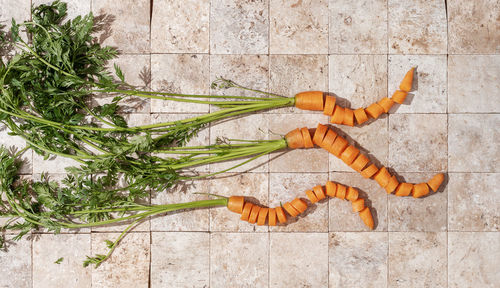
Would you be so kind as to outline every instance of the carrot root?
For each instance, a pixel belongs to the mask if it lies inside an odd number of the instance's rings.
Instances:
[[[268,225],[271,226],[276,226],[277,220],[277,216],[276,209],[274,208],[269,208],[268,215]]]
[[[336,105],[332,116],[330,122],[336,124],[342,124],[344,117],[345,110],[343,107]]]
[[[352,206],[353,212],[358,212],[362,211],[365,208],[364,203],[364,199],[362,198],[360,198],[352,202]]]
[[[318,200],[320,201],[326,198],[326,196],[322,186],[318,185],[314,187],[313,190]]]
[[[252,203],[246,202],[248,203],[245,203],[242,213],[242,215],[240,219],[244,221],[248,221],[251,211],[254,205]]]
[[[304,148],[305,146],[304,139],[302,133],[299,128],[297,128],[287,133],[285,136],[286,141],[289,148],[293,149]]]
[[[228,204],[227,206],[230,211],[240,214],[242,214],[244,206],[244,197],[240,196],[230,196],[228,200]]]
[[[300,129],[304,143],[304,147],[307,148],[313,148],[314,146],[309,129],[305,127]]]
[[[287,202],[283,204],[283,207],[287,213],[293,217],[295,217],[299,215],[300,214],[299,211],[294,208],[291,204],[292,203]]]
[[[286,223],[287,219],[287,218],[284,211],[282,207],[277,207],[275,208],[274,208],[276,212],[276,215],[278,219],[279,223],[282,223],[280,224]]]
[[[368,120],[368,116],[367,116],[364,108],[360,108],[353,111],[357,124],[361,124],[367,121]]]
[[[415,67],[412,67],[406,74],[403,79],[399,86],[402,91],[409,92],[411,91],[413,80]]]
[[[374,223],[372,215],[370,209],[367,207],[365,207],[359,214],[365,225],[369,227],[372,231],[374,227]]]
[[[346,199],[352,202],[358,200],[359,194],[358,190],[350,186],[347,189]]]
[[[413,186],[412,195],[415,198],[419,198],[424,196],[428,194],[429,192],[429,186],[426,184],[428,183],[418,183],[420,184],[416,184]]]
[[[313,204],[319,201],[315,194],[312,190],[308,190],[305,192],[311,203],[313,203]]]
[[[267,217],[269,210],[269,208],[261,208],[258,215],[257,224],[258,225],[260,226],[265,225]]]
[[[431,179],[427,182],[427,183],[432,190],[432,191],[437,192],[437,191],[444,180],[444,174],[442,173],[438,173]]]
[[[366,113],[366,114],[375,119],[377,119],[380,115],[384,113],[384,109],[377,103],[374,103],[365,109]]]
[[[409,92],[398,90],[396,91],[395,91],[391,98],[393,101],[399,104],[403,104],[405,100],[408,93]]]
[[[323,98],[323,92],[321,91],[305,91],[307,92],[302,92],[295,95],[295,107],[304,110],[322,111],[324,107]]]
[[[315,132],[313,136],[313,143],[319,146],[322,143],[325,136],[328,130],[329,130],[327,126],[320,124],[318,124],[318,125]]]
[[[335,197],[337,188],[337,185],[334,183],[330,181],[329,180],[326,184],[326,194],[331,197]]]
[[[299,212],[299,214],[303,213],[307,208],[307,206],[306,202],[305,202],[299,198],[294,198],[296,199],[292,200],[290,204]]]
[[[334,111],[336,101],[336,97],[332,96],[326,96],[324,109],[323,110],[323,114],[330,116],[332,116]]]
[[[340,156],[340,159],[345,163],[348,165],[351,165],[356,158],[360,152],[359,149],[358,149],[351,145],[352,146],[349,146],[344,150]]]

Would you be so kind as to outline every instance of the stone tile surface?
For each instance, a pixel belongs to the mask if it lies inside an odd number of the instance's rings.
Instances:
[[[29,21],[31,18],[31,0],[22,0],[16,1],[15,5],[11,0],[0,0],[0,31],[7,33],[10,31],[12,20],[13,18],[17,23],[21,23],[25,21]],[[0,55],[11,55],[15,52],[11,49],[7,49],[5,51],[0,50]],[[27,40],[26,33],[21,33],[21,37],[25,40]]]
[[[5,147],[13,156],[22,149],[26,147],[26,141],[22,137],[9,135],[10,130],[3,122],[0,126],[0,145]],[[33,171],[33,154],[34,154],[32,150],[27,150],[18,157],[18,159],[23,162],[19,170],[19,173],[24,174],[31,174]],[[19,123],[16,124],[19,125]]]
[[[92,0],[66,0],[67,6],[67,11],[68,15],[67,17],[72,19],[80,15],[85,15],[91,12],[91,4]],[[37,6],[41,4],[49,4],[55,1],[47,0],[32,0],[31,3],[33,6]]]
[[[7,245],[0,252],[0,270],[2,277],[0,277],[0,287],[32,287],[33,280],[32,279],[32,241],[25,236],[21,240],[17,241],[13,240],[14,235],[7,235],[5,240]]]

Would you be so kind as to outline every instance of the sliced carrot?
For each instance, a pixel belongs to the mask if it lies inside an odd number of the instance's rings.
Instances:
[[[429,192],[429,185],[428,187],[427,183],[420,183],[414,185],[412,191],[412,196],[415,198],[419,198],[424,196],[428,194]]]
[[[292,203],[287,202],[283,204],[283,207],[287,213],[293,217],[295,217],[299,215],[300,213],[290,204]]]
[[[287,219],[287,218],[282,207],[276,207],[275,209],[278,220],[281,223],[286,223]]]
[[[311,203],[313,203],[313,204],[319,201],[315,194],[312,190],[308,190],[305,192]]]
[[[348,165],[351,165],[358,155],[360,151],[355,147],[351,145],[344,150],[340,156],[340,159],[345,163]]]
[[[345,110],[343,107],[336,105],[334,111],[334,112],[330,120],[331,123],[338,124],[342,124],[344,118],[344,114]]]
[[[301,131],[304,142],[304,147],[307,148],[313,148],[314,146],[314,144],[313,144],[309,129],[305,127],[304,127],[299,130]]]
[[[366,113],[366,114],[375,119],[377,119],[383,112],[384,114],[384,110],[378,103],[374,103],[365,109]]]
[[[411,90],[414,74],[415,67],[412,67],[406,74],[401,82],[399,88],[403,91],[409,92]]]
[[[320,124],[319,123],[314,134],[313,139],[313,143],[319,146],[322,142],[328,130],[329,130],[327,126]]]
[[[368,120],[368,116],[367,116],[364,108],[359,108],[353,111],[354,115],[358,124],[361,124],[367,121]]]
[[[299,108],[300,109],[307,110],[322,111],[324,107],[323,98],[323,92],[321,91],[304,91],[306,92],[302,92],[295,95],[295,107]]]
[[[261,208],[258,215],[257,224],[258,225],[260,226],[265,225],[265,224],[269,210],[269,208]]]
[[[398,196],[408,196],[410,195],[413,188],[413,184],[409,183],[403,183],[405,182],[401,183],[400,183],[398,187],[396,189],[395,195]]]
[[[276,210],[275,208],[269,208],[268,215],[268,225],[271,226],[276,226],[277,219],[277,215]]]
[[[326,199],[326,196],[322,186],[318,185],[314,187],[313,186],[313,190],[316,196],[319,201],[324,199],[325,197]]]
[[[353,201],[357,200],[359,196],[359,194],[358,190],[350,186],[347,188],[346,199],[352,202]]]
[[[307,206],[306,202],[305,202],[299,198],[294,198],[296,199],[292,200],[290,204],[300,213],[303,213],[307,208]]]
[[[377,166],[374,164],[372,164],[366,168],[363,171],[362,169],[361,175],[365,178],[371,178],[378,170]]]
[[[346,190],[347,190],[346,186],[345,186],[341,184],[337,183],[337,186],[336,197],[342,200],[344,200],[346,195]]]
[[[437,191],[444,180],[444,174],[442,173],[438,173],[431,179],[427,182],[427,183],[431,189],[435,192]]]
[[[245,203],[242,213],[242,215],[240,219],[244,221],[248,221],[249,217],[249,216],[254,205],[252,203],[246,202],[248,203]]]
[[[349,144],[348,144],[347,140],[340,136],[337,136],[337,137],[332,145],[328,151],[332,154],[336,156],[336,157],[340,157],[341,153],[347,148]]]
[[[395,191],[399,184],[399,183],[395,176],[393,175],[389,181],[389,182],[385,188],[385,189],[388,194],[390,194],[394,191]]]
[[[385,97],[378,101],[378,103],[383,109],[385,113],[388,113],[391,108],[394,104],[394,102],[393,100],[386,97]]]
[[[304,139],[302,135],[302,132],[298,128],[288,132],[285,136],[285,137],[288,147],[292,149],[303,148],[305,144],[304,141]]]
[[[250,215],[248,219],[248,222],[252,224],[256,223],[259,212],[261,208],[260,206],[256,205],[254,205],[251,210]]]
[[[362,172],[360,171],[368,164],[369,160],[365,155],[360,153],[354,161],[350,166],[353,169],[358,172]]]
[[[391,98],[393,101],[399,104],[403,104],[408,93],[404,91],[398,90],[396,91],[395,91]]]
[[[337,188],[335,183],[328,181],[326,184],[326,195],[330,196],[331,197],[335,197]]]
[[[342,124],[350,126],[354,126],[354,117],[353,110],[352,110],[348,108],[344,108],[344,117],[342,123]]]
[[[360,198],[352,202],[352,208],[354,212],[358,212],[362,211],[365,207],[364,203],[364,199],[362,198]]]
[[[366,226],[373,230],[374,226],[374,223],[372,215],[370,210],[369,207],[365,207],[359,214],[362,220]]]
[[[230,211],[240,214],[243,212],[244,202],[244,197],[242,196],[232,196],[230,197],[229,197],[227,206]]]
[[[389,182],[391,178],[391,174],[387,171],[386,167],[383,167],[375,174],[373,179],[383,188],[385,188]]]
[[[335,106],[336,101],[336,97],[332,96],[326,96],[325,104],[324,107],[323,114],[330,116],[332,117]]]
[[[337,133],[330,129],[329,129],[326,135],[323,140],[323,141],[319,146],[326,150],[327,150],[330,148],[334,141],[337,136]]]

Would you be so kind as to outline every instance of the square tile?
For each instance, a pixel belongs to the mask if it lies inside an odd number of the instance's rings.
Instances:
[[[209,24],[210,4],[210,0],[174,0],[172,1],[158,1],[154,2],[151,16],[151,49],[152,53],[208,53],[209,49]]]
[[[404,2],[393,0],[389,0],[388,9],[389,29],[388,33],[389,37],[389,54],[447,54],[447,24],[445,2],[438,0],[423,0]]]
[[[500,172],[500,168],[497,163],[500,163],[500,148],[498,144],[494,139],[500,139],[500,115],[496,114],[449,114],[449,133],[448,137],[449,163],[449,172]]]
[[[447,238],[445,232],[434,233],[430,232],[389,232],[389,242],[388,287],[447,287]]]
[[[417,67],[413,82],[413,89],[407,97],[402,105],[395,104],[389,113],[446,113],[447,109],[447,99],[448,95],[447,88],[447,55],[389,55],[389,83],[387,93],[389,98],[395,91],[399,89],[399,85],[407,72],[412,67]]]
[[[60,234],[56,235],[50,234],[41,234],[33,242],[33,287],[49,287],[53,288],[60,287],[91,287],[91,272],[92,267],[83,267],[82,263],[90,253],[91,247],[91,239],[90,234]],[[58,259],[63,259],[59,264],[55,263]],[[64,245],[59,244],[64,243]],[[52,272],[57,271],[57,273]]]
[[[412,172],[447,171],[447,150],[447,115],[443,114],[391,114],[389,117],[389,167],[394,169],[396,173]]]
[[[462,0],[449,1],[447,6],[448,14],[449,52],[454,54],[465,53],[469,53],[500,54],[500,36],[497,31],[500,31],[500,7],[498,1],[494,0],[466,1]]]
[[[68,15],[66,19],[71,19],[77,17],[77,16],[81,16],[89,14],[91,11],[91,4],[92,0],[66,0],[67,6],[68,12],[67,10]],[[49,4],[53,2],[52,0],[31,0],[33,6],[37,6],[41,4]]]
[[[498,188],[500,185],[500,174],[496,173],[449,173],[449,177],[448,188],[449,192],[448,209],[448,223],[450,231],[500,231],[500,221],[499,214],[500,200],[499,202],[500,191]]]
[[[168,286],[175,287],[208,287],[209,283],[210,263],[210,239],[208,233],[197,233],[175,232],[166,233],[160,232],[152,232],[151,252],[150,287],[164,287]]]
[[[268,0],[248,1],[217,0],[211,2],[210,25],[210,48],[212,54],[268,54],[269,30],[269,13],[268,8],[269,4]]]
[[[31,20],[31,0],[19,0],[14,3],[10,0],[0,0],[0,27],[2,32],[8,33],[11,28],[11,22],[14,18],[17,24]],[[8,47],[7,51],[0,50],[0,55],[13,55],[14,51],[13,47]],[[27,41],[27,36],[25,32],[21,32],[20,34],[23,40]],[[19,30],[24,31],[24,28]]]
[[[366,1],[330,0],[329,3],[330,15],[329,28],[329,54],[347,54],[351,53],[376,54],[383,54],[387,53],[387,0]]]
[[[7,247],[0,252],[0,269],[2,277],[0,277],[0,287],[32,287],[33,282],[32,279],[32,242],[28,235],[17,241],[13,240],[14,235],[6,235],[6,243]]]
[[[33,155],[33,174],[40,174],[45,172],[56,173],[66,173],[66,167],[79,166],[82,164],[73,159],[60,156],[51,156],[46,160],[44,160],[44,156],[42,156],[34,152]]]
[[[328,0],[311,0],[305,1],[284,0],[280,1],[270,1],[270,54],[328,54]]]
[[[452,113],[495,113],[500,111],[500,101],[498,101],[498,92],[500,89],[500,55],[450,55],[448,62],[448,72],[449,78],[448,82],[449,96],[449,112]]]
[[[498,232],[450,232],[448,236],[448,287],[497,287],[500,283],[500,275],[498,272],[498,260],[500,257],[500,236]]]
[[[9,135],[11,131],[9,128],[2,123],[0,126],[0,145],[5,147],[9,152],[10,150],[11,155],[14,155],[22,149],[26,147],[26,142],[21,136],[17,136]],[[22,174],[31,174],[33,171],[33,150],[29,149],[25,151],[25,152],[18,156],[19,161],[22,161],[22,165],[20,166],[19,173]],[[20,123],[15,123],[18,125]]]
[[[369,285],[373,287],[387,287],[387,262],[388,240],[388,233],[365,233],[338,232],[329,234],[329,287],[356,287],[362,283],[370,283]]]
[[[269,269],[269,236],[264,233],[212,233],[210,241],[210,286],[215,287],[264,287],[268,285]]]
[[[328,233],[271,233],[270,238],[270,270],[269,287],[326,287],[328,283]],[[283,244],[288,242],[288,246]]]

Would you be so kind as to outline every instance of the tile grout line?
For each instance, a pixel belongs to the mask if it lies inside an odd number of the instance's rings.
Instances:
[[[330,92],[330,56],[330,41],[331,33],[330,20],[332,16],[331,14],[332,12],[330,9],[330,0],[327,4],[328,14],[328,44],[327,42],[328,48],[328,53],[326,61],[327,67],[326,71],[327,77],[327,81],[326,85],[327,89],[327,92]],[[327,284],[330,288],[330,252],[329,246],[330,230],[330,201],[327,201],[327,218],[328,216],[327,227],[327,264]],[[330,175],[330,155],[328,155],[327,167],[327,181],[329,181]]]
[[[212,24],[211,26],[212,6],[212,1],[209,1],[208,20],[208,63],[209,70],[208,72],[209,84],[208,91],[210,96],[212,92],[210,85],[210,77],[212,70],[211,37],[211,32]],[[211,221],[211,212],[213,208],[209,208],[208,211],[208,270],[208,288],[211,284],[212,272],[212,255],[211,244],[212,240]],[[208,123],[208,143],[211,144],[211,137],[212,123]],[[208,164],[208,170],[210,174],[212,164]],[[209,104],[209,113],[211,113],[213,108]],[[212,186],[209,185],[209,192],[213,192],[210,190]]]
[[[270,0],[268,0],[267,6],[268,12],[268,37],[267,50],[268,58],[267,65],[268,69],[267,74],[267,92],[271,92],[271,54],[270,56],[271,34],[270,32],[271,28],[271,16]],[[267,245],[268,259],[268,264],[267,287],[271,287],[271,230],[268,225],[268,241]],[[269,161],[270,163],[270,157],[268,154],[267,177],[267,183],[268,183],[267,187],[268,205],[270,204],[270,185],[271,171]]]
[[[386,3],[386,30],[387,28],[386,35],[386,59],[387,67],[386,65],[387,80],[387,84],[386,91],[388,97],[390,92],[388,91],[389,87],[389,57],[390,53],[389,40],[389,0]],[[390,247],[390,243],[389,214],[389,200],[386,195],[386,206],[387,228],[387,236],[386,269],[386,287],[389,287],[389,265]],[[388,138],[387,149],[387,161],[389,165],[390,153],[390,119],[390,113],[387,118],[387,134]]]
[[[149,65],[150,63],[149,70],[149,86],[153,86],[152,85],[152,59],[151,54],[152,50],[152,21],[154,2],[153,0],[150,0],[150,4],[149,11],[150,9],[149,38]],[[152,281],[151,277],[152,273],[152,268],[153,260],[152,262],[153,254],[153,240],[152,235],[151,216],[148,220],[149,224],[149,245],[150,243],[149,251],[148,286],[151,287],[152,285]],[[151,124],[152,116],[151,118],[152,112],[152,99],[148,99],[149,101],[149,121]],[[150,206],[152,203],[152,192],[150,189],[150,200],[149,198]]]

